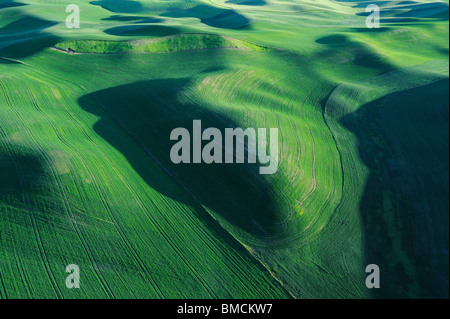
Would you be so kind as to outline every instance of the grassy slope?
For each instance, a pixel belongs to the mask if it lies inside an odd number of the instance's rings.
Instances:
[[[448,175],[441,173],[448,161],[448,135],[439,130],[435,133],[442,138],[432,148],[435,164],[430,166],[428,152],[411,152],[419,143],[403,134],[427,111],[420,102],[430,99],[426,84],[440,97],[448,91],[441,84],[448,76],[445,59],[448,52],[448,18],[442,18],[443,3],[434,4],[430,19],[414,19],[423,9],[388,12],[391,17],[410,11],[411,18],[401,21],[387,19],[382,29],[371,31],[364,28],[364,6],[346,2],[272,1],[263,6],[238,5],[219,0],[212,2],[181,2],[170,10],[164,3],[141,1],[142,7],[131,1],[99,1],[104,8],[81,1],[83,28],[71,31],[56,23],[65,20],[64,4],[50,5],[45,1],[23,1],[32,5],[4,9],[0,13],[1,148],[2,166],[1,195],[1,258],[0,271],[2,297],[34,296],[97,297],[365,297],[448,296],[448,265],[448,229],[436,229],[437,225],[448,223],[448,200],[439,189],[448,188]],[[200,166],[186,170],[171,164],[168,158],[168,133],[175,127],[189,125],[196,116],[209,126],[279,127],[282,141],[280,174],[264,179],[254,173],[255,168]],[[282,50],[269,52],[217,50],[141,55],[130,54],[70,56],[47,49],[54,44],[83,40],[129,41],[151,45],[163,41],[156,38],[191,40],[187,36],[169,37],[183,32],[215,34]],[[364,287],[364,266],[373,262],[390,271],[386,278],[402,278],[397,285],[373,294]],[[82,266],[86,288],[78,292],[65,290],[63,268],[72,261]],[[437,103],[435,112],[420,129],[428,134],[437,116],[445,118],[440,125],[448,128],[448,113]],[[412,209],[403,203],[414,197],[423,198],[416,218],[411,221],[405,215]],[[381,114],[387,119],[368,130],[379,103],[390,106]],[[387,152],[375,162],[367,162],[367,152],[381,152]],[[176,40],[181,51],[192,50],[192,41]],[[411,247],[406,245],[416,233],[427,239]],[[405,167],[400,181],[390,178],[397,166]],[[378,146],[379,141],[393,138],[398,139],[397,146]],[[415,183],[419,173],[421,186],[407,191],[401,186]],[[398,99],[399,92],[412,89],[412,98]],[[406,110],[412,104],[417,115],[410,117],[396,105]],[[395,132],[398,117],[406,122]],[[390,1],[385,7],[406,6]],[[156,49],[165,52],[171,41]],[[405,67],[422,64],[409,73]],[[193,48],[205,48],[201,39]],[[392,264],[383,258],[396,255]],[[75,42],[89,46],[93,42]]]
[[[260,51],[265,51],[269,49],[248,42],[211,34],[182,34],[149,40],[125,41],[91,40],[76,40],[68,41],[56,44],[55,48],[65,51],[72,50],[78,53],[130,53],[134,52],[151,53],[159,53],[176,52],[196,50],[223,49],[238,49]]]

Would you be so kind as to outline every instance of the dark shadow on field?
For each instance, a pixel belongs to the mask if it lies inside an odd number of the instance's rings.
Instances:
[[[0,9],[4,9],[8,8],[19,7],[29,5],[27,4],[16,2],[13,1],[15,0],[4,0],[0,2]]]
[[[58,43],[60,39],[56,36],[44,34],[40,34],[33,38],[29,39],[19,43],[12,45],[0,50],[0,56],[7,58],[18,59],[26,58],[44,50]]]
[[[57,23],[26,15],[0,29],[0,37],[3,37],[4,43],[10,42],[13,43],[4,47],[0,46],[0,57],[15,59],[25,58],[33,55],[58,43],[60,38],[44,31],[46,29],[56,24]],[[16,35],[17,32],[21,32],[23,34]]]
[[[369,28],[365,27],[357,28],[350,28],[346,30],[346,32],[355,33],[384,33],[392,30],[391,26],[382,25],[384,26],[380,28]],[[398,26],[398,24],[395,24],[395,26]]]
[[[9,203],[18,208],[19,207],[18,202],[21,202],[24,206],[23,199],[25,195],[33,193],[33,189],[38,181],[43,178],[44,170],[42,163],[38,158],[26,153],[21,153],[19,152],[12,154],[4,147],[5,143],[0,143],[0,202]],[[10,145],[10,149],[13,148],[17,149],[16,145]]]
[[[209,73],[217,72],[225,70],[226,68],[221,66],[218,66],[214,67],[208,68],[202,71],[202,73],[206,74]]]
[[[359,145],[359,156],[370,169],[371,173],[366,185],[360,208],[364,231],[366,264],[378,264],[381,274],[381,289],[372,289],[373,296],[377,298],[449,298],[449,232],[448,228],[449,220],[449,111],[448,80],[442,80],[425,86],[391,94],[363,106],[353,113],[343,118],[340,122],[358,137]]]
[[[332,35],[321,38],[317,40],[316,39],[316,43],[328,45],[342,45],[346,43],[348,39],[346,36],[337,34],[338,35]]]
[[[351,40],[350,37],[344,34],[333,34],[316,40],[316,43],[326,45],[326,49],[321,51],[317,56],[322,59],[327,60],[336,65],[340,64],[345,65],[345,64],[376,69],[379,72],[386,72],[394,69],[396,67],[392,65],[379,54],[373,51],[373,49],[363,43],[356,42]],[[375,31],[378,32],[385,32],[383,31]]]
[[[8,60],[10,59],[0,57],[0,64],[19,64],[21,63],[12,60]]]
[[[6,25],[0,29],[0,35],[15,32],[20,32],[35,33],[56,25],[56,23],[51,21],[45,20],[31,16],[27,15],[21,15],[19,19],[12,22]]]
[[[267,1],[265,0],[227,0],[226,3],[233,4],[251,6],[263,6],[267,4]]]
[[[259,164],[173,164],[170,158],[170,150],[177,141],[170,141],[170,135],[173,129],[180,127],[186,128],[192,134],[193,119],[202,119],[202,130],[211,127],[219,128],[224,136],[224,129],[240,127],[227,118],[190,102],[179,102],[179,94],[190,85],[190,79],[166,79],[140,82],[99,91],[83,97],[78,101],[81,107],[88,112],[101,116],[101,120],[95,125],[95,131],[123,154],[135,169],[150,186],[161,193],[177,201],[193,206],[206,221],[212,221],[210,216],[204,212],[203,207],[213,210],[234,225],[258,238],[265,238],[277,235],[274,225],[276,221],[273,197],[270,186],[259,172]],[[176,185],[184,185],[175,188],[165,179],[154,179],[154,172],[148,172],[150,162],[156,163],[159,170]],[[147,153],[137,157],[129,143],[136,145]],[[129,138],[120,138],[124,129]]]
[[[164,19],[152,17],[138,16],[129,16],[115,15],[107,18],[104,18],[101,20],[106,21],[113,21],[128,22],[132,22],[137,24],[148,23],[160,23],[164,21]]]
[[[170,17],[175,18],[198,18],[202,23],[212,27],[226,29],[251,29],[251,21],[246,17],[233,10],[229,9],[223,9],[211,6],[205,5],[200,5],[198,6],[184,10],[180,10],[176,9],[168,11],[161,15],[162,16]]]
[[[102,7],[102,8],[115,13],[135,13],[140,12],[144,9],[142,5],[139,1],[127,0],[102,0],[98,1],[91,1],[90,4]]]
[[[161,37],[173,35],[181,33],[181,31],[179,28],[167,26],[159,25],[147,25],[143,26],[139,25],[131,25],[129,26],[123,26],[111,28],[104,31],[106,34],[118,36],[148,36]]]
[[[450,52],[449,48],[438,48],[437,50],[441,53],[448,56]]]

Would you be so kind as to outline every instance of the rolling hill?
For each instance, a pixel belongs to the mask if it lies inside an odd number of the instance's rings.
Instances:
[[[367,29],[365,8],[372,1],[324,0],[168,0],[80,0],[81,29],[67,29],[65,7],[74,1],[0,1],[0,298],[439,298],[449,298],[448,229],[449,216],[448,1],[377,1],[381,9],[381,29]],[[177,127],[191,127],[194,119],[201,119],[204,127],[279,128],[279,170],[275,175],[260,176],[257,164],[213,164],[177,165],[170,161],[170,132]],[[366,265],[377,264],[381,270],[382,289],[366,289]],[[82,289],[67,289],[65,267],[70,264],[80,265]]]

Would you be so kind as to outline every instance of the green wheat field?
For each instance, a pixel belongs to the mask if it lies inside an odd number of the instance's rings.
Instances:
[[[334,0],[0,0],[0,299],[47,298],[289,299],[318,298],[449,298],[449,1],[405,0],[368,1]],[[174,164],[170,158],[170,132],[177,127],[191,127],[194,119],[201,119],[203,127],[279,128],[279,166],[276,174],[260,175],[256,164]],[[80,266],[81,289],[67,289],[65,269],[70,263]],[[365,269],[368,264],[379,265],[381,288],[367,289]],[[366,28],[366,6],[376,3],[380,8],[380,28]],[[66,28],[67,6],[74,3],[80,7],[80,28]]]

